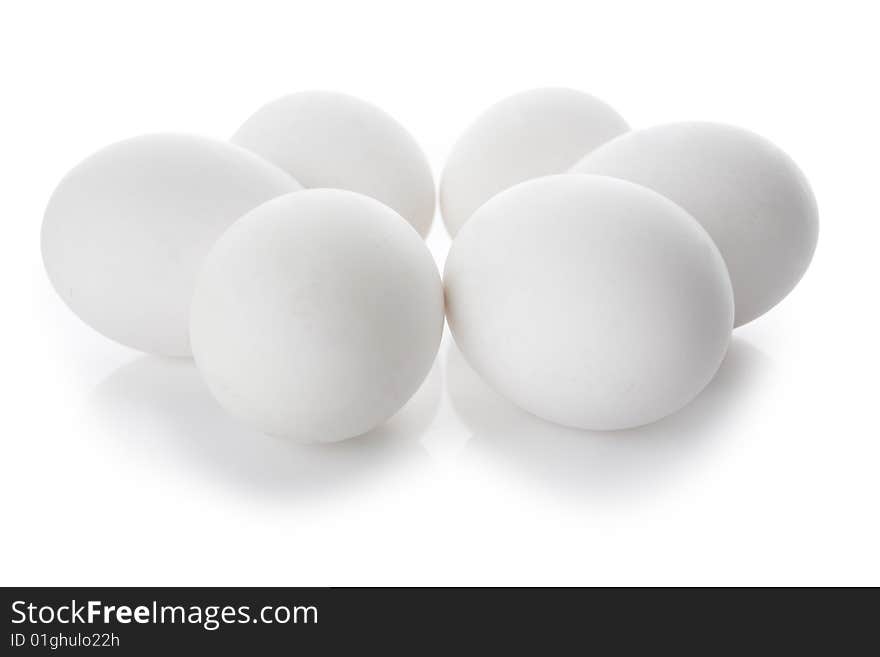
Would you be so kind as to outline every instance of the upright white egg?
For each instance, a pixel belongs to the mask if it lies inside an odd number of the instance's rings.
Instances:
[[[564,173],[583,156],[605,142],[628,130],[627,124],[617,112],[601,100],[582,92],[565,88],[540,88],[519,93],[504,99],[489,108],[466,130],[454,146],[442,174],[439,193],[441,214],[448,231],[453,237],[476,209],[497,193],[523,181],[541,176]]]
[[[427,376],[438,349],[444,322],[443,288],[433,258],[419,235],[393,210],[369,197],[336,189],[303,191],[266,202],[235,223],[217,242],[205,261],[192,303],[191,336],[195,361],[215,398],[231,414],[266,433],[305,442],[335,441],[363,434],[383,422],[403,406]]]
[[[658,126],[626,134],[607,143],[582,159],[571,171],[577,173],[609,175],[647,186],[679,204],[697,219],[713,238],[727,264],[735,295],[737,327],[762,315],[783,299],[798,283],[811,262],[818,238],[818,213],[815,199],[806,179],[795,163],[780,149],[762,137],[737,127],[710,123],[687,122]]]
[[[445,267],[447,318],[456,342],[468,362],[495,390],[529,412],[556,423],[585,429],[610,430],[642,425],[662,418],[690,402],[713,377],[724,357],[731,334],[734,310],[731,285],[723,260],[708,234],[686,211],[650,189],[608,177],[560,175],[527,181],[502,192],[481,207],[460,231],[451,248]]]
[[[360,99],[334,92],[308,91],[285,96],[267,104],[246,120],[232,138],[233,142],[255,152],[286,170],[307,188],[337,188],[357,192],[379,200],[403,216],[423,237],[429,233],[435,210],[435,187],[428,160],[414,138],[400,123],[382,110]]]
[[[271,198],[302,188],[284,171],[241,147],[193,135],[159,134],[138,137],[111,145],[90,156],[66,175],[51,196],[42,225],[41,244],[43,260],[51,282],[64,301],[85,322],[109,338],[139,350],[167,356],[189,356],[188,317],[193,285],[201,260],[221,233],[243,214]]]

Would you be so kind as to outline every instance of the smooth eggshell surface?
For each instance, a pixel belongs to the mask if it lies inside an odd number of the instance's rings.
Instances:
[[[337,188],[361,193],[379,200],[399,213],[424,237],[429,232],[435,209],[435,193],[433,177],[426,157],[415,140],[405,128],[382,110],[362,100],[346,95],[332,92],[308,91],[285,96],[262,107],[243,124],[232,138],[233,142],[251,150],[286,170],[307,188]]]
[[[456,237],[446,262],[445,277],[448,321],[458,347],[475,370],[497,391],[530,413],[557,423],[585,429],[608,430],[644,425],[674,412],[692,400],[712,378],[721,363],[731,335],[734,309],[731,286],[722,258],[708,234],[683,209],[647,188],[607,177],[559,175],[524,182],[500,194],[481,207]]]
[[[710,123],[690,122],[658,126],[626,134],[593,151],[574,167],[570,172],[613,176],[649,187],[680,205],[699,221],[713,238],[727,264],[735,295],[737,327],[765,313],[779,302],[794,288],[805,272],[812,258],[818,238],[818,213],[816,203],[808,182],[796,165],[784,152],[762,137],[737,127]]]
[[[192,305],[191,336],[195,361],[214,396],[228,412],[266,433],[303,442],[328,442],[357,436],[379,425],[404,405],[426,377],[438,349],[444,322],[442,285],[434,261],[419,235],[397,213],[372,198],[341,190],[307,190],[272,200],[244,216],[221,237],[205,260]]]
[[[189,356],[188,317],[193,286],[202,258],[222,232],[240,216],[269,199],[301,188],[297,181],[277,167],[246,150],[228,143],[190,135],[159,134],[137,137],[104,148],[80,163],[62,180],[51,197],[42,226],[41,244],[44,263],[52,284],[69,307],[90,326],[113,340],[143,351],[168,356]]]
[[[440,182],[440,209],[447,230],[453,237],[476,209],[497,193],[525,180],[547,175],[564,173],[582,157],[601,144],[628,130],[627,124],[616,111],[599,99],[575,90],[563,88],[538,88],[505,98],[489,108],[459,138],[447,160]]]

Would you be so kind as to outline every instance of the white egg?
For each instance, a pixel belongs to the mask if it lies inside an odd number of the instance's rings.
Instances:
[[[731,335],[734,309],[730,281],[722,259],[710,237],[687,212],[655,192],[634,184],[607,177],[560,175],[528,181],[499,194],[479,209],[453,242],[445,268],[447,318],[456,342],[471,365],[495,390],[529,412],[556,423],[585,429],[610,430],[642,425],[664,417],[690,402],[713,377],[723,358]]]
[[[525,180],[547,175],[564,173],[583,156],[601,144],[628,130],[627,124],[614,109],[593,96],[567,88],[540,88],[519,93],[504,99],[489,108],[463,134],[453,148],[442,174],[440,186],[440,209],[447,230],[453,237],[478,207],[499,192]]]
[[[794,162],[782,151],[764,138],[740,128],[712,123],[688,122],[658,126],[622,135],[595,150],[576,165],[571,172],[613,176],[649,187],[680,205],[696,218],[713,238],[726,262],[734,289],[736,310],[735,326],[740,326],[762,315],[784,298],[803,276],[813,256],[818,236],[818,211],[809,184]]]
[[[44,263],[51,281],[60,296],[81,319],[107,337],[139,350],[169,356],[189,356],[188,322],[189,306],[197,268],[216,238],[241,215],[269,199],[302,188],[290,175],[241,147],[201,137],[159,133],[130,139],[104,148],[80,163],[61,181],[51,197],[42,226],[41,244]]]
[[[307,188],[337,188],[361,193],[383,202],[409,221],[423,237],[429,233],[435,210],[435,193],[433,177],[426,157],[413,137],[396,120],[380,109],[362,100],[341,93],[310,91],[285,96],[262,107],[239,128],[232,141],[255,152],[286,170]]]
[[[341,190],[307,190],[269,201],[235,223],[218,241],[206,259],[196,287],[191,314],[191,337],[195,361],[214,396],[228,412],[268,434],[306,442],[335,441],[359,435],[379,425],[404,405],[426,377],[439,346],[444,315],[442,286],[437,268],[422,239],[397,213],[372,198]]]

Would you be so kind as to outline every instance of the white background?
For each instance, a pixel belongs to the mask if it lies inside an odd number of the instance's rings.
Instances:
[[[878,251],[880,247],[878,42],[873,3],[675,2],[406,2],[78,2],[7,2],[0,9],[0,197],[2,204],[2,422],[0,583],[121,585],[536,584],[880,584],[880,432],[878,428]],[[510,93],[547,84],[590,91],[615,106],[635,128],[685,118],[742,124],[774,140],[798,162],[812,182],[822,215],[816,260],[798,288],[774,311],[738,331],[717,380],[685,411],[643,430],[603,435],[560,429],[518,412],[486,389],[464,363],[447,333],[428,382],[399,416],[373,436],[333,446],[295,447],[254,433],[225,417],[203,388],[191,364],[146,357],[103,339],[76,319],[51,290],[39,258],[39,227],[47,199],[64,172],[101,146],[136,134],[171,130],[226,138],[260,105],[287,92],[316,88],[345,91],[376,103],[395,116],[421,141],[437,174],[457,135],[487,106]],[[428,243],[441,266],[449,243],[438,216]]]

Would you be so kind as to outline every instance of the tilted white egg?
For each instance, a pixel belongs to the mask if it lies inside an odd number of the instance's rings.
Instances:
[[[305,190],[270,201],[242,217],[215,244],[199,276],[192,305],[191,336],[195,361],[214,396],[228,412],[266,433],[305,442],[336,441],[365,433],[393,415],[414,393],[428,373],[438,349],[444,321],[442,284],[434,261],[421,238],[397,213],[372,198],[344,190]]]
[[[664,417],[690,402],[709,382],[722,362],[731,334],[734,310],[731,285],[723,260],[708,234],[686,211],[650,189],[609,177],[561,175],[527,181],[504,191],[482,206],[460,231],[451,248],[445,267],[447,318],[456,342],[471,365],[492,387],[525,410],[555,423],[587,429],[608,430],[642,425]]]
[[[82,320],[111,339],[143,351],[170,356],[190,356],[188,333],[189,304],[196,273],[203,257],[220,234],[241,215],[269,199],[301,188],[297,181],[276,166],[233,144],[190,135],[158,134],[138,137],[107,146],[80,163],[61,181],[51,197],[42,226],[41,243],[43,260],[50,279],[62,299]]]
[[[737,127],[711,123],[688,122],[658,126],[625,134],[598,148],[572,168],[571,172],[613,176],[649,187],[680,205],[699,221],[712,237],[726,262],[734,289],[736,310],[735,326],[740,326],[762,315],[778,303],[794,288],[809,266],[818,239],[818,213],[816,203],[808,182],[796,165],[784,152],[762,137]]]
[[[334,92],[308,91],[282,97],[262,107],[243,124],[232,138],[233,142],[255,152],[286,170],[307,188],[337,188],[361,193],[383,202],[409,221],[423,237],[429,232],[435,211],[435,193],[433,177],[426,157],[415,140],[400,123],[379,108],[357,98]]]
[[[519,93],[504,99],[489,108],[465,131],[453,148],[445,166],[440,183],[440,209],[447,230],[453,237],[476,209],[497,193],[525,180],[547,175],[564,173],[583,156],[601,144],[629,129],[626,122],[609,106],[595,97],[575,90],[563,88],[540,88]]]

